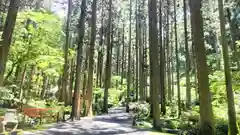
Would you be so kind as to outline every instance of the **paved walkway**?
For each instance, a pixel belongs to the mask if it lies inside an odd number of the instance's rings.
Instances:
[[[105,115],[98,116],[91,118],[84,118],[79,121],[61,123],[57,124],[51,128],[47,129],[49,130],[33,133],[24,133],[24,135],[148,135],[148,131],[140,130],[142,129],[137,129],[132,127],[132,118],[131,114],[125,113],[125,108],[115,108],[109,110],[109,114]]]

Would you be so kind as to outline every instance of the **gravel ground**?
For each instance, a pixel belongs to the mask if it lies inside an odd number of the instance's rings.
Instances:
[[[148,131],[146,131],[139,129],[134,128],[131,126],[132,122],[132,118],[131,114],[125,113],[125,108],[114,108],[109,110],[109,114],[105,115],[98,116],[90,118],[90,117],[83,118],[79,121],[61,123],[57,124],[54,126],[45,131],[41,131],[33,133],[28,132],[24,132],[24,135],[148,135]]]

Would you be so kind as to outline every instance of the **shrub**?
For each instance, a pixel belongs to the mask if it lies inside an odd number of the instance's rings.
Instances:
[[[136,102],[131,104],[130,105],[130,111],[131,109],[134,113],[134,120],[138,122],[141,122],[148,119],[150,114],[150,105],[148,103],[144,102]]]
[[[216,129],[216,135],[227,135],[228,133],[228,121],[224,119],[216,119],[215,127]]]

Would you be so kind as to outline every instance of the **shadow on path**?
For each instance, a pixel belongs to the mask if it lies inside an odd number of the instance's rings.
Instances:
[[[61,123],[57,124],[51,128],[45,131],[41,131],[34,133],[24,133],[24,135],[147,135],[147,131],[140,129],[133,128],[131,124],[132,124],[132,118],[131,114],[125,113],[125,108],[121,107],[122,108],[114,108],[109,110],[109,114],[94,117],[90,118],[89,117],[83,118],[79,121]]]

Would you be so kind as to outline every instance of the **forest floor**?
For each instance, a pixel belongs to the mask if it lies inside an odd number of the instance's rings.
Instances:
[[[99,116],[82,118],[81,120],[72,122],[71,121],[57,124],[44,131],[30,132],[24,132],[24,135],[169,135],[169,134],[154,132],[149,129],[139,129],[132,126],[132,114],[128,113],[125,113],[125,108],[121,107],[117,107],[119,108],[114,108],[109,110],[109,114]]]

